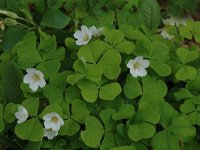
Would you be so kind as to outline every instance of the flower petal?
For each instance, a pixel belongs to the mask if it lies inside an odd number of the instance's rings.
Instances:
[[[26,72],[31,75],[31,74],[35,74],[36,73],[36,69],[32,68],[28,68],[27,70],[26,68]]]
[[[23,79],[23,83],[30,83],[32,80],[32,76],[30,74],[26,74]]]
[[[45,122],[44,120],[44,125],[46,129],[48,129],[52,128],[53,124],[50,120],[46,120]]]
[[[81,39],[83,35],[81,31],[79,30],[74,33],[74,37],[77,39]]]
[[[133,65],[134,61],[132,59],[128,61],[127,66],[129,68],[133,68]]]
[[[143,60],[141,63],[141,67],[144,68],[148,68],[150,63],[149,64],[149,60]]]
[[[59,131],[60,129],[60,124],[58,123],[53,123],[52,125],[52,129],[55,131]]]
[[[34,92],[38,90],[38,83],[34,81],[33,81],[29,83],[29,87],[33,92],[34,90]]]
[[[38,86],[42,88],[45,87],[46,83],[47,82],[43,79],[41,79],[38,84],[40,85]]]
[[[138,71],[135,69],[131,68],[130,71],[131,75],[134,77],[138,77]]]
[[[138,76],[143,77],[147,75],[147,73],[146,69],[142,68],[141,67],[138,71]]]
[[[143,60],[143,56],[138,56],[134,59],[134,63],[137,62],[141,62]]]
[[[83,25],[81,25],[81,31],[87,32],[89,30],[87,26]]]

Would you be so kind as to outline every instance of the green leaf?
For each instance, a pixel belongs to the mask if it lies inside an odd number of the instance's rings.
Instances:
[[[36,38],[35,33],[31,32],[27,33],[24,37],[23,40],[17,43],[14,48],[13,51],[16,50],[18,55],[18,63],[21,68],[24,69],[30,68],[39,63],[42,61],[41,57],[36,49]]]
[[[199,57],[199,52],[197,51],[189,51],[188,49],[184,48],[178,48],[176,51],[176,53],[179,58],[182,62],[184,64],[190,63],[191,62],[195,60]]]
[[[180,110],[184,113],[188,115],[189,119],[190,119],[192,124],[197,125],[199,125],[200,123],[200,118],[199,120],[200,114],[200,98],[199,96],[195,96],[195,97],[190,98],[184,101],[184,103],[180,106]]]
[[[73,85],[79,81],[79,80],[83,79],[84,75],[82,74],[73,74],[68,76],[67,77],[67,83],[71,84],[72,85]]]
[[[15,116],[14,113],[16,112],[13,112],[13,108],[17,106],[13,103],[9,103],[5,106],[4,113],[4,118],[5,122],[10,123],[14,122],[15,120]],[[16,110],[17,112],[17,109]]]
[[[40,149],[42,142],[41,141],[37,142],[35,142],[29,141],[24,150],[40,150]]]
[[[65,91],[65,97],[66,101],[70,103],[75,99],[80,99],[81,97],[81,93],[79,88],[75,86],[72,86],[68,87]]]
[[[185,66],[181,67],[176,73],[175,76],[177,80],[181,80],[182,81],[195,79],[195,78],[197,74],[197,72],[195,68],[190,66]]]
[[[121,70],[120,65],[121,61],[121,57],[119,53],[119,51],[118,53],[115,49],[111,49],[107,51],[106,51],[104,55],[102,57],[99,62],[102,65],[103,69],[103,74],[109,79],[116,79],[119,75]],[[110,58],[112,58],[112,61],[110,61]]]
[[[79,123],[83,124],[83,122],[84,124],[86,120],[89,116],[90,112],[86,107],[86,103],[85,105],[84,101],[78,100],[73,100],[71,110],[72,114],[71,112],[71,118]]]
[[[55,50],[57,46],[56,39],[55,35],[51,36],[47,34],[39,29],[40,35],[40,42],[37,49],[42,56],[45,57],[45,55],[49,52],[51,52]]]
[[[22,82],[23,75],[21,71],[17,65],[15,63],[11,62],[7,64],[3,64],[3,68],[1,68],[2,73],[1,77],[0,86],[0,101],[2,100],[4,102],[10,102],[19,103],[21,102],[23,98],[23,94],[20,88],[20,85]]]
[[[62,12],[59,10],[53,9],[49,9],[49,10],[44,13],[46,14],[44,14],[42,19],[40,23],[41,25],[46,27],[60,29],[64,28],[70,21],[70,18]]]
[[[152,29],[156,29],[159,25],[161,20],[161,16],[160,7],[157,1],[155,0],[150,0],[146,1],[143,1],[140,6],[139,8],[139,12],[142,18],[144,24],[148,27]]]
[[[28,120],[21,124],[17,124],[15,127],[15,131],[16,135],[22,139],[22,140],[26,140],[35,141],[33,142],[41,141],[44,135],[44,131],[43,126],[37,118],[33,118],[33,119]]]
[[[174,93],[175,99],[177,101],[184,99],[193,97],[193,96],[187,88],[180,88],[179,91],[178,91]]]
[[[195,21],[197,22],[194,22],[193,27],[193,31],[195,40],[199,43],[200,43],[200,27],[199,29],[200,22],[199,21]]]
[[[49,80],[51,84],[53,84],[57,86],[62,89],[66,89],[65,88],[67,84],[67,82],[62,82],[65,81],[66,77],[67,79],[68,72],[67,71],[63,71],[63,72],[55,74],[56,75],[51,76]]]
[[[80,125],[78,123],[71,119],[67,119],[69,120],[64,121],[64,124],[59,131],[59,135],[64,135],[71,136],[77,133],[80,129]]]
[[[48,60],[50,61],[43,62],[39,64],[36,68],[41,71],[44,75],[46,79],[47,79],[53,75],[57,73],[60,68],[61,65],[59,61],[55,60]]]
[[[117,146],[116,144],[115,137],[115,133],[111,132],[108,132],[104,134],[104,137],[102,143],[101,141],[100,149],[111,149],[109,148],[113,149],[111,148]]]
[[[157,113],[158,111],[160,115],[160,119],[159,124],[163,126],[162,127],[166,128],[169,124],[171,122],[172,118],[178,115],[178,113],[173,107],[173,106],[166,102],[156,102],[154,106],[157,111]]]
[[[104,130],[102,125],[100,121],[96,118],[92,116],[90,117],[86,120],[85,126],[86,124],[86,130],[81,132],[81,137],[84,143],[88,146],[92,148],[98,148],[100,146],[100,142],[104,133]]]
[[[136,141],[140,141],[138,140],[145,138],[143,139],[149,138],[153,136],[155,132],[155,130],[154,126],[148,123],[142,122],[142,123],[131,125],[129,127],[128,132],[128,136],[132,139],[130,140]]]
[[[63,96],[63,91],[64,93],[63,89],[60,88],[55,85],[51,84],[49,84],[45,86],[43,90],[43,92],[44,96],[48,99],[51,104],[60,104],[63,100],[64,99]]]
[[[147,122],[153,124],[154,124],[158,123],[160,119],[160,115],[159,114],[153,107],[150,103],[146,102],[142,102],[139,104],[139,108],[137,113],[135,117],[136,120],[139,121]]]
[[[147,76],[149,77],[142,78],[143,88],[143,95],[148,96],[164,97],[167,93],[167,87],[165,83],[161,80],[159,80],[153,77]]]
[[[112,116],[113,120],[118,121],[118,120],[127,119],[131,119],[131,118],[133,115],[135,111],[134,106],[129,104],[125,104],[123,105],[122,105],[120,109],[119,108],[118,112],[115,112]]]
[[[82,80],[78,82],[78,86],[81,90],[81,93],[84,99],[85,101],[86,99],[86,101],[91,103],[96,101],[98,96],[98,88],[96,84],[92,82],[90,82],[87,80]]]
[[[179,141],[178,137],[174,136],[170,133],[164,130],[159,132],[152,138],[152,146],[154,150],[176,150],[180,149],[179,142]]]
[[[18,41],[22,40],[22,39],[27,32],[27,31],[21,28],[15,27],[11,27],[7,28],[7,30],[4,36],[4,39],[2,44],[1,42],[3,51],[11,51],[11,50],[15,45]]]
[[[138,78],[135,78],[130,75],[128,75],[126,81],[125,86],[124,84],[124,89],[123,89],[125,94],[127,98],[132,99],[134,99],[142,94],[142,89],[140,84],[137,79]]]
[[[37,116],[39,105],[39,98],[30,98],[25,100],[22,102],[22,105],[27,109],[28,113],[29,114],[35,116]]]
[[[100,99],[105,100],[112,100],[116,98],[121,92],[122,90],[120,85],[118,84],[120,83],[115,82],[114,83],[110,83],[102,86],[100,88],[99,95]]]
[[[122,32],[119,30],[112,30],[104,29],[105,41],[106,41],[112,45],[115,45],[122,41],[124,39],[124,35],[123,32]]]
[[[85,68],[86,70],[86,78],[94,82],[98,82],[96,83],[100,82],[103,71],[102,65],[100,64],[86,64]]]
[[[195,127],[193,127],[189,119],[186,115],[180,115],[177,117],[173,118],[172,122],[170,124],[167,128],[167,130],[169,130],[172,134],[182,136],[180,137],[185,137],[187,136],[191,137],[195,137],[196,131]]]
[[[119,147],[114,147],[109,150],[136,150],[136,148],[132,146],[117,146]]]
[[[53,51],[45,52],[47,53],[43,54],[43,59],[46,60],[52,59],[55,60],[62,61],[65,57],[65,51],[64,47],[59,47],[59,48]]]
[[[187,88],[191,91],[200,92],[200,85],[199,87],[200,81],[200,74],[198,74],[195,79],[191,80],[187,82],[186,87]]]
[[[150,67],[160,76],[164,76],[162,77],[169,76],[171,74],[171,70],[170,66],[166,64],[159,61],[151,60],[150,63]]]
[[[3,119],[3,113],[4,109],[3,111],[3,106],[0,102],[0,133],[4,130],[4,126],[5,126]]]
[[[105,109],[101,111],[99,115],[104,124],[104,126],[105,132],[109,132],[116,128],[116,122],[112,119],[112,115],[116,112],[114,109],[110,108],[106,109]]]
[[[134,43],[127,41],[123,41],[121,42],[116,46],[116,50],[117,50],[121,53],[127,54],[131,54],[135,48],[135,47]]]

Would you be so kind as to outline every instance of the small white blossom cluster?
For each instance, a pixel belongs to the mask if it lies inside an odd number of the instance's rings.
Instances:
[[[146,67],[147,68],[148,68],[150,63],[149,64],[149,60],[143,59],[143,56],[138,56],[134,59],[132,59],[128,61],[127,66],[130,70],[131,75],[134,77],[143,77],[147,75]]]
[[[83,25],[81,25],[81,30],[78,30],[74,33],[74,37],[78,40],[76,40],[76,45],[85,45],[89,42],[92,37],[92,36],[97,37],[101,36],[103,33],[103,29],[104,29],[103,27],[98,29],[94,26],[93,26],[89,28],[87,26]]]
[[[58,113],[52,112],[50,113],[49,113],[44,116],[43,117],[45,129],[44,130],[44,137],[47,137],[49,139],[53,139],[54,137],[58,135],[58,131],[60,130],[60,127],[64,125],[64,121],[63,120]]]
[[[60,127],[64,125],[64,121],[63,120],[60,116],[60,115],[54,112],[52,112],[47,114],[43,116],[44,124],[44,137],[47,137],[48,139],[52,139],[56,136],[58,135],[58,131],[60,130]],[[28,112],[26,108],[22,106],[18,106],[18,111],[15,113],[15,117],[17,118],[17,123],[20,124],[26,121],[29,115],[28,116]]]
[[[44,88],[46,84],[46,81],[44,80],[44,76],[42,72],[33,68],[29,68],[27,69],[26,70],[27,74],[24,76],[23,81],[24,83],[29,84],[29,88],[33,91],[34,91],[34,92],[38,90],[39,86],[40,88]]]
[[[188,20],[191,18],[186,17],[188,18],[180,18],[172,16],[171,17],[166,19],[162,19],[164,25],[169,26],[175,26],[176,25],[177,26],[182,25],[186,25]]]
[[[163,23],[166,27],[171,26],[175,26],[179,27],[177,26],[182,25],[186,26],[188,20],[192,18],[189,17],[185,18],[179,18],[172,16],[171,17],[166,19],[162,19]],[[176,36],[172,35],[171,35],[168,33],[166,28],[163,28],[161,32],[161,36],[165,39],[170,40],[174,38]]]
[[[48,139],[52,139],[56,136],[58,135],[58,131],[60,130],[60,127],[64,125],[64,121],[63,120],[60,116],[60,115],[54,112],[52,112],[47,114],[43,116],[44,124],[44,137],[47,137]],[[39,87],[42,88],[44,88],[46,84],[46,81],[44,80],[44,76],[42,72],[33,68],[29,68],[27,69],[26,70],[27,74],[24,76],[23,81],[24,83],[29,84],[29,88],[33,91],[37,91]],[[28,117],[29,117],[28,112],[26,108],[22,106],[18,106],[18,110],[15,114],[15,116],[17,119],[17,123],[20,124],[26,121]]]

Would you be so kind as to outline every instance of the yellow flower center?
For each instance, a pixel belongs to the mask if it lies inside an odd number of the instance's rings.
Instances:
[[[89,40],[89,36],[86,34],[84,34],[83,39],[84,41],[88,41]]]
[[[39,81],[40,80],[40,76],[38,74],[34,74],[32,77],[34,80]]]
[[[138,69],[140,67],[140,63],[137,62],[133,64],[133,68],[136,69]]]
[[[58,122],[58,118],[55,116],[54,115],[51,119],[52,122],[57,123]]]

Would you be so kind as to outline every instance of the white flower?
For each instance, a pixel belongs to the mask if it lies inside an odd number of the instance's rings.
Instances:
[[[20,124],[26,121],[28,117],[28,114],[27,109],[22,106],[18,106],[18,110],[15,114],[15,116],[18,120],[17,123]]]
[[[145,68],[148,68],[149,66],[149,60],[147,60],[143,59],[143,56],[138,56],[133,60],[134,59],[128,61],[130,62],[127,63],[127,67],[130,68],[130,72],[133,77],[139,77],[137,76],[143,77],[147,75],[147,72]]]
[[[38,91],[36,90],[40,87],[42,88],[46,85],[46,81],[44,80],[44,76],[42,72],[33,68],[30,68],[26,70],[27,74],[24,76],[23,81],[25,83],[29,84],[29,87],[34,91]]]
[[[93,36],[98,37],[102,35],[103,33],[104,28],[103,27],[98,29],[94,26],[93,26],[88,29],[91,31]]]
[[[166,29],[165,29],[161,31],[161,36],[165,39],[170,40],[174,38],[175,36],[174,35],[170,35],[167,31]]]
[[[74,33],[74,37],[77,39],[76,44],[77,45],[85,45],[89,42],[92,37],[92,33],[85,25],[81,25],[81,31],[79,30]]]
[[[164,25],[171,26],[176,26],[174,25],[178,26],[182,24],[182,25],[186,25],[188,20],[191,19],[189,17],[185,18],[179,18],[172,16],[170,18],[166,19],[162,19]]]
[[[52,139],[58,135],[58,131],[54,131],[50,128],[51,129],[44,129],[44,137],[46,137],[51,140]]]
[[[54,112],[50,113],[49,113],[44,116],[43,117],[44,121],[44,125],[46,129],[52,129],[54,131],[58,131],[60,130],[60,126],[63,126],[64,125],[64,121],[63,120],[60,116],[60,115]]]

